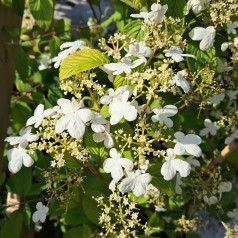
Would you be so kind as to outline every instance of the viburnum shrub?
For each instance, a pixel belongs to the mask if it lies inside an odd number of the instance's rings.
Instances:
[[[17,136],[9,136],[4,140],[12,146],[7,153],[9,172],[18,173],[25,167],[35,166],[35,173],[44,177],[46,190],[41,194],[32,217],[34,222],[45,222],[46,216],[62,218],[62,224],[78,225],[74,238],[81,232],[87,237],[167,237],[181,237],[199,229],[203,223],[199,218],[199,211],[204,210],[222,222],[226,230],[226,237],[235,237],[238,227],[233,221],[238,218],[235,202],[238,193],[236,171],[238,163],[227,151],[236,148],[238,135],[238,117],[237,102],[238,84],[237,80],[238,70],[238,5],[235,0],[218,1],[200,0],[189,0],[182,12],[175,12],[181,1],[168,4],[163,1],[154,3],[148,8],[142,6],[140,12],[131,14],[131,19],[122,32],[117,32],[108,38],[101,38],[96,48],[81,39],[73,42],[66,42],[61,45],[61,52],[52,59],[55,68],[59,68],[60,88],[64,95],[53,107],[47,108],[42,104],[38,105]],[[76,217],[74,223],[71,217]]]

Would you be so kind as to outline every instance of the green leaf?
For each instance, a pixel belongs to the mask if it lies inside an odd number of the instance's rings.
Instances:
[[[93,139],[92,134],[94,133],[89,133],[85,134],[85,140],[84,140],[86,147],[88,150],[90,154],[94,160],[99,162],[104,160],[108,156],[108,152],[105,147],[103,143],[104,142],[98,143],[96,143]]]
[[[70,55],[66,58],[65,58],[61,64],[60,71],[60,80],[65,79],[77,74],[78,74],[84,71],[90,70],[105,64],[108,62],[107,58],[99,51],[98,50],[85,48],[80,50],[75,53]]]
[[[61,43],[62,43],[60,38],[56,36],[52,37],[49,43],[50,47],[50,51],[51,57],[55,57],[59,52],[60,51],[60,47]]]
[[[130,85],[130,81],[128,79],[124,79],[126,78],[120,75],[117,75],[114,80],[113,83],[115,89],[116,89],[122,86],[129,85]]]
[[[23,219],[25,226],[26,224],[27,229],[30,229],[32,220],[32,214],[31,209],[29,205],[30,204],[25,204],[23,208]]]
[[[144,37],[149,30],[148,28],[142,29],[142,27],[143,21],[139,20],[134,20],[130,22],[124,27],[124,34],[125,34],[130,37],[136,39],[138,42],[142,41]]]
[[[15,54],[15,66],[18,73],[20,77],[23,81],[27,79],[28,75],[28,59],[22,47],[20,46],[19,45],[16,49]]]
[[[164,221],[160,216],[158,212],[154,212],[150,218],[148,222],[148,226],[152,228],[157,228],[155,229],[151,229],[150,228],[149,235],[155,233],[162,231],[164,227],[165,222]]]
[[[48,30],[50,27],[53,17],[53,0],[43,0],[45,1],[39,0],[29,0],[29,8],[35,20],[37,25],[45,30]]]
[[[4,222],[0,232],[0,237],[5,238],[15,238],[20,237],[20,233],[22,228],[23,218],[23,214],[21,210],[18,210],[10,214],[9,218],[7,218]]]
[[[111,23],[120,21],[122,18],[121,12],[120,14],[118,11],[114,11],[116,12],[103,22],[101,24],[102,27],[106,27],[110,25]]]
[[[161,3],[162,4],[167,4],[168,6],[168,11],[166,13],[167,16],[172,16],[174,18],[183,18],[184,14],[184,9],[186,5],[186,1],[184,0],[162,0]]]
[[[84,213],[84,212],[81,206],[77,206],[73,208],[68,210],[66,214],[65,215],[65,223],[68,225],[75,226],[81,224],[85,224],[88,220],[88,219]]]
[[[123,2],[129,6],[137,10],[138,10],[143,7],[143,5],[147,4],[146,3],[146,1],[141,0],[143,1],[137,0],[121,0],[119,1]]]
[[[110,117],[108,105],[103,105],[101,109],[100,113],[103,117],[107,119],[108,118]]]
[[[72,156],[67,152],[65,152],[64,157],[64,159],[66,163],[66,167],[73,169],[77,169],[82,167],[82,166],[81,162],[74,157]]]
[[[91,231],[89,227],[85,225],[83,226],[70,228],[64,235],[64,238],[87,238],[92,236]]]
[[[150,168],[146,171],[152,176],[152,181],[151,183],[163,193],[164,193],[170,196],[174,194],[175,192],[175,179],[168,181],[164,180],[163,176],[162,176],[160,171],[161,169],[161,164],[156,164],[149,167]]]
[[[22,167],[20,171],[10,177],[8,182],[7,185],[9,191],[17,194],[24,197],[27,195],[31,188],[32,184],[32,168],[30,167],[31,168]]]
[[[21,101],[17,101],[13,106],[12,104],[11,111],[11,115],[13,122],[13,127],[16,131],[20,131],[20,130],[25,124],[27,120],[32,114],[31,110],[27,103]]]
[[[216,52],[214,47],[211,47],[209,50],[205,51],[201,51],[199,48],[199,42],[191,41],[189,41],[187,47],[187,51],[186,53],[195,55],[196,56],[197,60],[194,59],[190,57],[187,57],[187,61],[189,69],[193,72],[200,70],[209,65],[209,68],[215,71],[217,66]]]
[[[98,204],[97,201],[93,198],[96,198],[103,195],[103,194],[97,191],[87,191],[87,192],[83,198],[83,206],[84,212],[90,221],[91,221],[95,224],[98,225],[99,221],[100,220],[98,220],[101,213],[101,210],[99,206],[98,208]]]
[[[178,210],[191,199],[191,197],[187,195],[186,196],[184,195],[175,195],[170,197],[169,196],[169,200],[168,203],[171,210],[176,210],[176,209]]]

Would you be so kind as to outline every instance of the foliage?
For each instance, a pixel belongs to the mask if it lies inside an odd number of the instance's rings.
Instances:
[[[213,1],[161,0],[158,4],[154,1],[134,0],[111,1],[115,11],[113,15],[107,18],[92,19],[87,26],[73,27],[67,19],[53,20],[53,0],[28,0],[25,6],[22,29],[9,28],[7,32],[20,41],[16,49],[16,68],[10,115],[11,123],[6,140],[5,170],[0,179],[1,189],[8,194],[12,193],[20,196],[21,206],[8,216],[10,199],[0,201],[2,208],[7,208],[0,221],[1,237],[19,237],[23,225],[28,230],[42,222],[42,229],[36,232],[36,237],[53,237],[56,228],[64,238],[85,237],[193,237],[202,223],[197,212],[204,210],[223,224],[227,234],[235,233],[237,226],[231,222],[238,218],[235,202],[237,195],[237,162],[236,157],[238,121],[237,102],[238,36],[238,19],[235,1],[225,1],[220,5]],[[1,0],[3,4],[16,10],[16,1]],[[91,7],[100,7],[100,1],[87,1]],[[115,33],[106,30],[116,22]],[[12,171],[19,171],[14,174],[9,173],[7,167]]]

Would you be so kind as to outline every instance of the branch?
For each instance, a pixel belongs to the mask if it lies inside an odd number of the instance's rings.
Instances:
[[[226,146],[225,147],[221,152],[219,156],[213,160],[211,162],[205,170],[207,172],[209,172],[213,170],[217,165],[221,164],[226,160],[229,155],[237,149],[238,149],[238,139],[235,139],[234,141]]]

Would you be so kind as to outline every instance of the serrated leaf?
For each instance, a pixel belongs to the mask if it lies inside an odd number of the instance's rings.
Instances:
[[[87,133],[85,136],[85,141],[84,139],[85,145],[93,159],[98,162],[103,161],[108,156],[108,152],[105,147],[103,143],[104,142],[98,143],[97,143],[93,140],[92,133]]]
[[[213,47],[206,51],[201,51],[199,48],[199,42],[191,41],[190,41],[187,46],[187,51],[186,53],[196,56],[197,60],[194,59],[190,57],[187,57],[187,61],[189,69],[193,72],[195,72],[201,69],[202,69],[208,65],[209,65],[210,69],[214,70],[215,72],[217,65],[217,61],[215,48]]]
[[[120,75],[117,75],[114,80],[113,83],[115,89],[116,89],[122,86],[129,85],[130,85],[130,81],[128,79],[124,79],[126,78]]]
[[[94,198],[96,198],[103,195],[101,192],[95,191],[87,191],[87,192],[83,198],[83,202],[82,203],[84,212],[90,221],[91,221],[95,224],[98,225],[99,221],[99,218],[101,211],[100,207],[98,207],[98,203],[97,202]]]
[[[73,169],[77,169],[82,167],[82,166],[81,162],[74,157],[72,156],[67,152],[65,152],[64,157],[64,159],[66,163],[66,167]]]
[[[183,18],[184,14],[184,9],[186,5],[186,1],[184,0],[162,0],[161,3],[162,4],[167,4],[168,6],[168,11],[166,13],[167,16],[172,16],[174,18]]]
[[[53,0],[43,0],[45,1],[39,0],[29,0],[29,8],[35,20],[37,25],[45,30],[49,29],[50,26],[53,18]]]
[[[104,54],[99,51],[98,50],[85,48],[78,51],[77,52],[70,55],[66,58],[65,58],[61,64],[60,71],[60,80],[65,79],[77,74],[78,74],[84,71],[90,70],[97,67],[101,66],[107,63],[108,61]]]
[[[125,34],[130,37],[136,39],[138,42],[142,41],[147,32],[149,31],[148,28],[142,29],[143,20],[142,22],[142,20],[134,20],[130,22],[124,27],[124,34]]]

